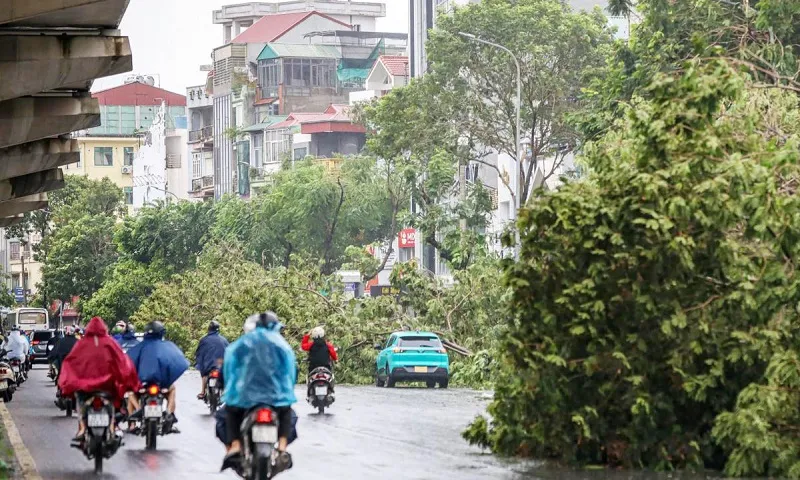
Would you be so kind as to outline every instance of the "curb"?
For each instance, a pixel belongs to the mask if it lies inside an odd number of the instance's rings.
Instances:
[[[14,421],[4,402],[0,401],[0,416],[5,427],[9,440],[22,471],[22,477],[26,480],[43,480],[39,474],[35,462],[30,453],[22,440]]]

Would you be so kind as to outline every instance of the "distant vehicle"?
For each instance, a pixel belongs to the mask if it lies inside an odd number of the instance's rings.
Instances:
[[[447,388],[449,380],[449,358],[447,352],[438,336],[433,333],[416,331],[394,332],[389,338],[385,345],[374,345],[379,352],[376,362],[376,385],[380,387],[394,387],[397,382],[424,382],[428,388],[434,388],[437,382],[440,388]]]
[[[50,330],[49,319],[49,314],[46,309],[38,308],[32,308],[24,307],[15,309],[7,313],[4,324],[4,330],[7,331],[17,326],[22,330],[27,331]]]
[[[42,361],[47,362],[48,352],[47,348],[48,342],[55,334],[55,330],[41,330],[33,332],[31,339],[31,345],[33,349],[32,360],[33,362]]]

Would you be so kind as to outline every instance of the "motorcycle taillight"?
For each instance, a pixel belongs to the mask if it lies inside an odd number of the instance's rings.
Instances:
[[[261,409],[257,412],[255,422],[262,424],[268,424],[273,422],[273,413],[270,409]]]
[[[98,397],[94,397],[92,400],[92,406],[95,410],[99,410],[103,408],[104,404],[102,398]]]
[[[159,392],[159,387],[156,385],[150,385],[148,388],[148,392],[149,394],[154,396],[158,394]]]
[[[219,371],[217,370],[213,370],[212,372],[211,370],[210,377],[213,378],[218,378],[219,376]]]

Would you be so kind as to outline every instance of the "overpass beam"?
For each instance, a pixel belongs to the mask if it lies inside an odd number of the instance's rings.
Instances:
[[[47,196],[45,193],[41,193],[4,202],[0,202],[0,218],[17,216],[32,211],[42,209],[47,207]]]
[[[0,150],[0,180],[11,178],[51,169],[79,162],[80,158],[79,145],[76,139],[62,138],[64,139],[46,139]]]
[[[0,102],[0,148],[18,145],[64,134],[79,130],[89,129],[100,125],[100,108],[97,100],[89,97],[24,97]]]

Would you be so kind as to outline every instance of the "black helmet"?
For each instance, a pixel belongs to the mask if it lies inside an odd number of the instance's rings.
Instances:
[[[219,332],[220,330],[220,323],[216,320],[212,320],[209,325],[208,330],[209,333]]]
[[[145,334],[153,336],[163,336],[166,330],[164,324],[160,321],[157,320],[149,322],[145,328]]]
[[[263,327],[269,327],[273,324],[277,324],[282,326],[280,323],[279,319],[275,313],[271,311],[267,311],[259,315],[258,326]]]
[[[129,322],[128,324],[127,322],[125,329],[125,333],[129,333],[132,334],[136,332],[135,326],[133,323]]]

